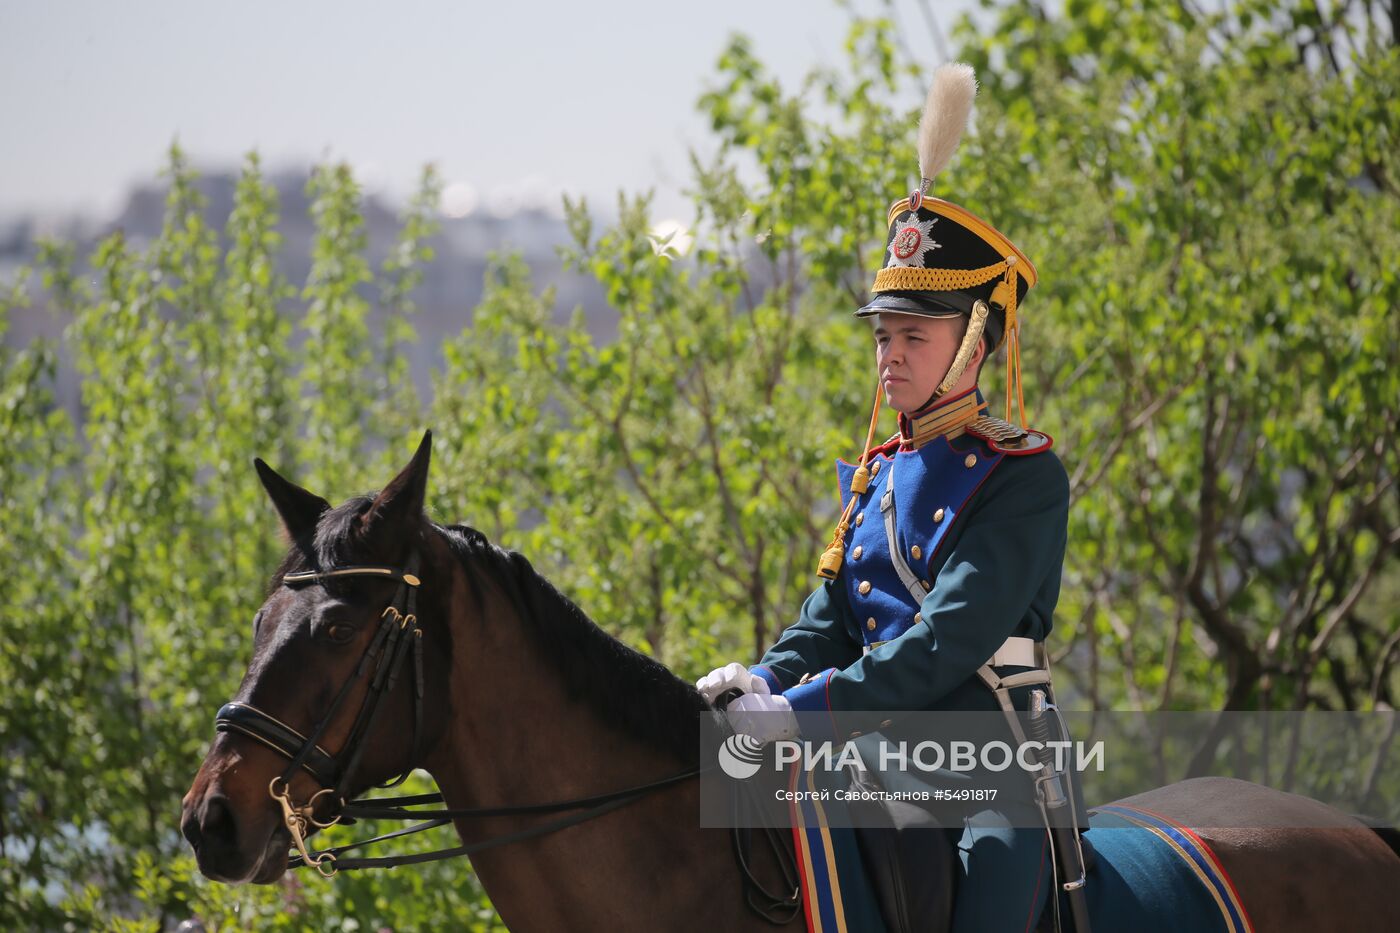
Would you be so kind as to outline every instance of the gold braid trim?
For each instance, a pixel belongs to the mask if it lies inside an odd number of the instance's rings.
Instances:
[[[1002,262],[975,269],[937,269],[906,267],[889,267],[880,270],[877,274],[873,291],[877,293],[904,290],[929,291],[956,291],[981,285],[1008,271],[1008,262]]]
[[[985,410],[985,402],[980,401],[975,393],[970,393],[962,399],[947,403],[927,414],[907,420],[908,436],[899,434],[901,441],[906,447],[915,449],[940,436],[956,437],[970,424],[976,422]]]

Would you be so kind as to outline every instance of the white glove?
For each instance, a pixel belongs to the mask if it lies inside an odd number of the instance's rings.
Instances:
[[[700,692],[707,702],[713,705],[716,699],[731,689],[736,689],[745,694],[769,695],[771,691],[765,678],[752,674],[740,662],[731,662],[696,681],[696,689]]]
[[[726,714],[735,732],[748,735],[762,742],[766,743],[781,739],[793,739],[799,735],[798,724],[789,701],[781,695],[775,696],[767,694],[749,693],[737,698],[727,706]]]

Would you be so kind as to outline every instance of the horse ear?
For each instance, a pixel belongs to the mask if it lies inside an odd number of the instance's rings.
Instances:
[[[296,541],[315,529],[321,514],[331,508],[327,501],[284,478],[259,458],[255,458],[254,463],[260,479],[278,512],[290,539]]]
[[[424,510],[427,480],[431,455],[431,431],[426,431],[414,455],[408,464],[379,494],[360,520],[364,534],[380,531],[386,526],[403,521],[414,522],[422,516]]]

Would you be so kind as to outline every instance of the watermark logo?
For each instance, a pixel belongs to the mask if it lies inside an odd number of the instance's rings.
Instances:
[[[780,772],[795,764],[805,771],[840,772],[849,769],[930,773],[941,771],[962,772],[1001,772],[1017,769],[1033,775],[1047,771],[1055,773],[1105,770],[1105,742],[1030,741],[1015,746],[1000,740],[978,743],[958,739],[945,745],[938,742],[879,742],[877,761],[867,763],[856,743],[780,740],[774,743],[773,769]],[[736,733],[726,738],[717,750],[721,770],[732,779],[743,780],[756,776],[762,765],[764,743],[748,734]]]
[[[721,769],[728,776],[737,780],[744,780],[752,777],[759,771],[764,743],[752,736],[740,732],[728,737],[719,747],[718,758]]]
[[[896,801],[910,803],[953,826],[993,805],[1018,829],[1042,827],[1040,799],[1074,799],[1073,811],[1151,792],[1164,775],[1200,774],[1273,785],[1284,779],[1279,760],[1293,746],[1307,751],[1287,761],[1289,789],[1341,811],[1400,826],[1400,741],[1400,710],[1359,712],[1237,712],[1049,711],[1049,715],[1018,714],[1016,729],[1000,710],[875,711],[795,712],[799,734],[763,744],[735,733],[726,712],[702,713],[695,759],[705,765],[699,784],[701,824],[706,828],[792,826],[796,812],[791,804],[811,798],[832,804],[824,816],[833,827],[885,825],[881,808],[838,804]],[[1241,806],[1220,810],[1221,826],[1257,829],[1259,808]],[[1303,827],[1312,817],[1283,815],[1267,807],[1270,825]],[[1201,738],[1219,728],[1220,747],[1206,755]],[[1187,796],[1208,791],[1209,785],[1183,785],[1179,792]],[[784,734],[776,725],[757,730],[767,736]],[[1046,805],[1054,817],[1072,809]]]

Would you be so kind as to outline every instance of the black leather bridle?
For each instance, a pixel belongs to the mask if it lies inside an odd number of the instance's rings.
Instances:
[[[403,570],[373,566],[349,566],[322,571],[284,574],[282,584],[294,586],[349,576],[375,576],[400,582],[394,598],[381,616],[379,628],[350,678],[345,682],[324,716],[308,737],[251,704],[232,702],[221,707],[216,716],[216,731],[237,733],[254,739],[289,759],[287,769],[269,783],[269,793],[282,810],[283,820],[297,852],[289,867],[312,866],[327,878],[340,870],[413,864],[466,855],[547,834],[592,819],[656,791],[696,777],[701,769],[697,767],[657,781],[591,797],[542,804],[489,808],[420,810],[412,808],[444,801],[439,793],[347,802],[346,795],[384,698],[392,692],[408,655],[413,654],[413,747],[405,772],[380,788],[396,787],[407,778],[419,757],[424,683],[422,669],[422,633],[416,615],[418,559],[414,553]],[[344,851],[445,825],[454,819],[533,815],[579,811],[521,831],[471,844],[410,855],[369,858],[340,858]],[[316,852],[309,851],[305,839],[312,831],[356,818],[424,821],[402,830]],[[334,755],[317,744],[355,685],[368,674],[368,689],[341,751]],[[301,806],[290,800],[290,781],[301,769],[311,775],[323,787]],[[324,797],[332,811],[323,819],[315,813]]]
[[[249,703],[229,702],[216,714],[216,732],[234,732],[253,738],[291,760],[282,774],[270,782],[269,793],[282,809],[284,820],[303,863],[313,865],[324,875],[335,873],[335,855],[309,852],[304,841],[312,826],[323,829],[345,818],[348,789],[364,753],[366,736],[370,733],[382,707],[382,700],[394,690],[409,653],[413,656],[412,677],[413,730],[410,757],[403,774],[380,787],[391,788],[403,783],[420,757],[423,699],[422,634],[416,615],[417,590],[421,582],[417,574],[417,554],[413,554],[403,570],[372,566],[349,566],[328,570],[283,574],[282,583],[292,588],[324,580],[354,576],[375,576],[399,581],[395,596],[380,617],[379,627],[352,675],[346,680],[325,714],[308,737]],[[317,744],[357,683],[370,675],[363,700],[339,754],[332,755]],[[301,807],[291,802],[290,781],[303,768],[323,787]],[[316,809],[326,796],[332,811],[327,819],[317,818]]]

